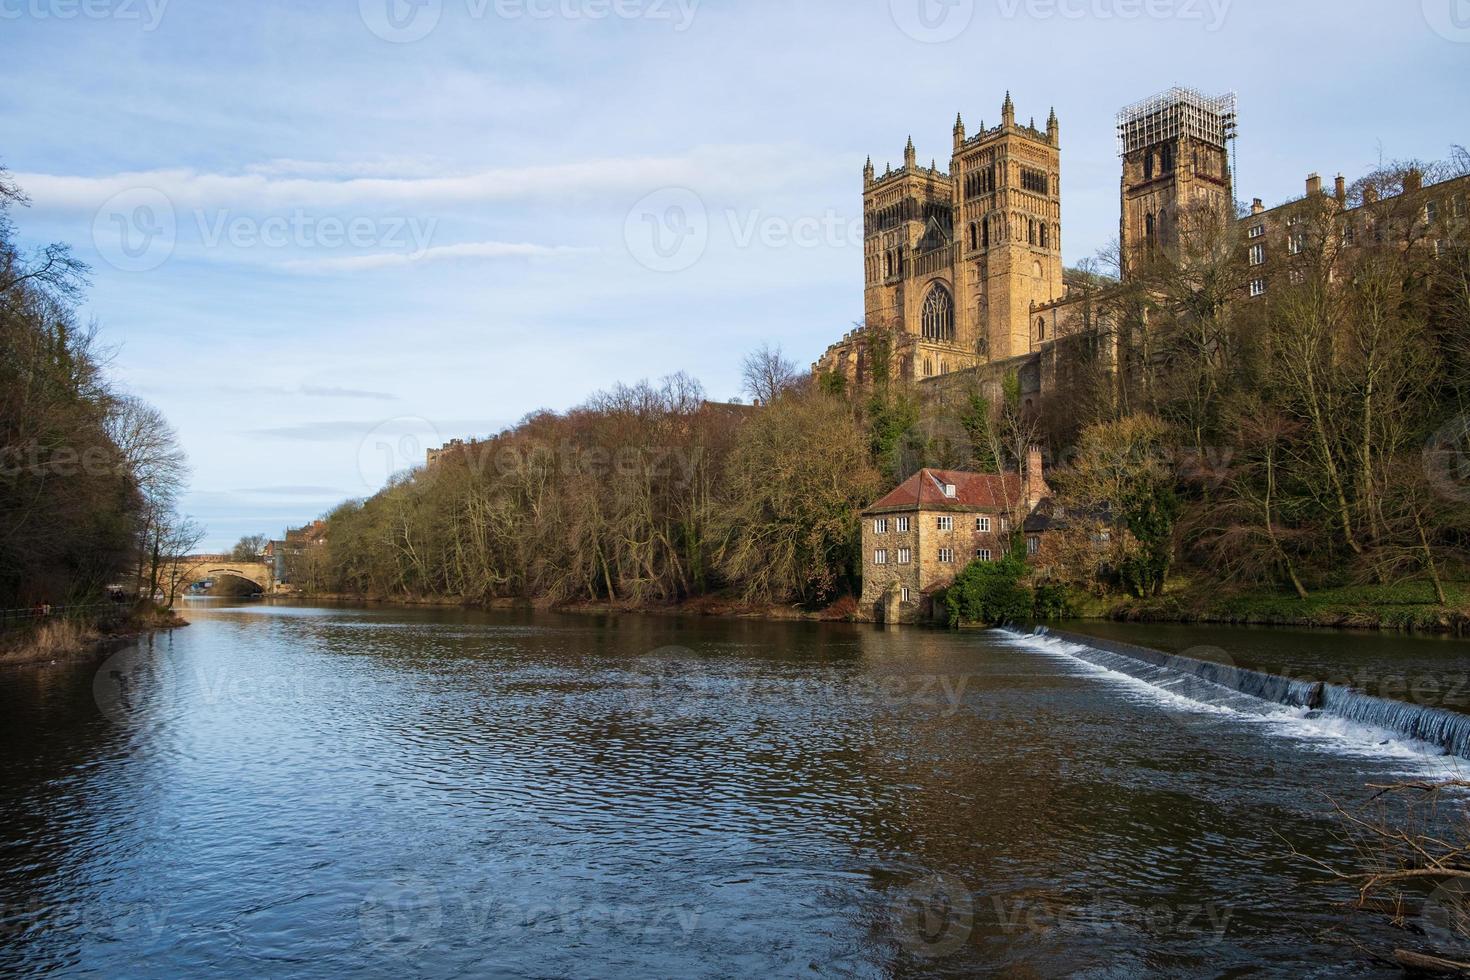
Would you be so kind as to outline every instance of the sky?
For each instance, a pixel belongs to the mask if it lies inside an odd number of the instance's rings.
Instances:
[[[97,321],[118,383],[161,408],[177,429],[193,471],[183,508],[210,529],[204,547],[222,549],[246,533],[282,534],[348,498],[365,496],[448,438],[491,434],[540,409],[567,410],[605,387],[687,371],[717,400],[739,396],[741,357],[766,342],[806,366],[862,316],[861,175],[864,160],[901,165],[906,138],[946,169],[957,111],[972,131],[997,122],[1008,90],[1021,121],[1061,119],[1063,256],[1069,266],[1103,249],[1117,235],[1119,166],[1113,139],[1117,109],[1174,85],[1239,94],[1238,196],[1274,204],[1302,194],[1306,174],[1359,176],[1383,159],[1439,159],[1470,138],[1470,0],[250,0],[0,0],[0,55],[12,83],[0,89],[0,158],[33,200],[16,218],[26,242],[66,241],[93,269],[83,314]]]

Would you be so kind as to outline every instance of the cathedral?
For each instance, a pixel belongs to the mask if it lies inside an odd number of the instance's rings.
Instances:
[[[962,118],[956,119],[949,170],[920,166],[911,138],[905,149],[903,167],[878,173],[869,159],[863,174],[865,324],[829,348],[813,368],[816,373],[834,373],[860,384],[871,370],[867,350],[871,331],[882,329],[892,334],[892,366],[901,377],[923,381],[982,366],[1007,364],[1017,368],[1067,329],[1070,320],[1061,254],[1062,233],[1060,124],[1053,109],[1044,128],[1017,122],[1015,104],[1007,92],[998,124],[969,134]],[[1178,88],[1122,110],[1117,121],[1122,164],[1120,237],[1124,252],[1169,241],[1171,215],[1192,201],[1234,207],[1228,144],[1235,134],[1234,96],[1215,98]]]

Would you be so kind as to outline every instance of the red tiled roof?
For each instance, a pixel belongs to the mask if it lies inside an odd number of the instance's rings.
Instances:
[[[1025,503],[1025,483],[1017,472],[1001,475],[931,469],[922,469],[885,496],[869,506],[868,511],[909,508],[980,507],[1005,507]],[[952,484],[956,487],[955,497],[946,497],[944,484]]]

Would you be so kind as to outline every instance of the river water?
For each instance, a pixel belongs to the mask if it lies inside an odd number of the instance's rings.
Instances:
[[[906,976],[1387,975],[1331,934],[1392,943],[1387,925],[1343,912],[1346,894],[1290,850],[1346,862],[1327,799],[1363,800],[1366,783],[1459,773],[1461,762],[1368,728],[1284,711],[1255,714],[1191,700],[1070,656],[1054,642],[993,633],[665,618],[237,605],[191,602],[189,627],[124,649],[104,663],[9,669],[0,675],[0,975],[521,976]],[[1318,634],[1293,663],[1303,669],[1338,648],[1360,669],[1391,677],[1396,650],[1446,683],[1470,672],[1470,646]],[[1214,631],[1202,643],[1234,652],[1291,650],[1286,634]]]

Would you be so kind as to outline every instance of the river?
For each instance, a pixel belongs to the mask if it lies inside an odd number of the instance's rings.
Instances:
[[[1345,863],[1327,797],[1357,802],[1367,783],[1459,773],[1459,761],[1368,727],[1281,710],[1256,714],[1196,701],[1071,656],[1053,641],[991,633],[681,618],[313,607],[195,600],[185,612],[193,626],[145,640],[98,663],[7,669],[0,692],[0,975],[523,976],[965,976],[994,971],[1020,976],[1388,975],[1329,934],[1340,929],[1371,943],[1393,935],[1373,919],[1344,914],[1346,894],[1290,850]],[[1339,663],[1380,678],[1431,676],[1446,689],[1470,674],[1470,645],[1375,636],[1103,627],[1111,635],[1186,651],[1206,645],[1243,664],[1331,674]]]

